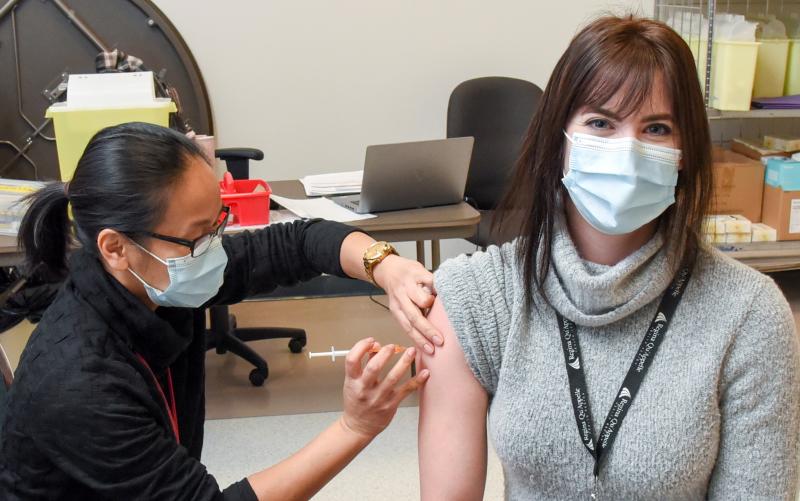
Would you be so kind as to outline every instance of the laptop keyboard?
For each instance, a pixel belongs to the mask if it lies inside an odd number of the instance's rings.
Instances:
[[[349,200],[341,197],[332,197],[331,200],[343,207],[354,212],[358,212],[359,207],[360,203],[360,198],[354,198]]]
[[[360,200],[351,200],[353,201],[349,201],[342,204],[343,205],[350,210],[356,212],[358,209]]]

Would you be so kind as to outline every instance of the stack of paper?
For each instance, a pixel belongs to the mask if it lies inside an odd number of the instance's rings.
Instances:
[[[358,214],[345,208],[326,198],[302,199],[293,199],[277,196],[273,194],[270,198],[281,206],[302,218],[320,218],[343,223],[346,222],[362,220],[377,217],[372,214]]]
[[[304,187],[307,196],[322,196],[360,193],[363,175],[363,170],[353,171],[327,174],[306,176],[300,180]]]
[[[21,222],[28,208],[28,204],[21,201],[24,197],[40,189],[45,185],[41,182],[16,180],[0,178],[0,235],[16,236],[18,232]]]

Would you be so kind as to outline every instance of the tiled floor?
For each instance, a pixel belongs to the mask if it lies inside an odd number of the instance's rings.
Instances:
[[[320,413],[292,416],[280,416],[207,421],[203,462],[221,485],[225,486],[281,460],[298,450],[338,417],[338,413]],[[324,501],[403,501],[419,499],[419,481],[416,434],[417,426],[417,407],[401,408],[389,427],[342,472],[327,485],[314,499]],[[495,455],[490,452],[485,499],[491,501],[503,499],[503,480],[501,466]]]

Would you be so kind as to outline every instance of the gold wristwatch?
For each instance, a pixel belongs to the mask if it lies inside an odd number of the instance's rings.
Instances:
[[[398,255],[396,249],[390,244],[384,241],[380,241],[374,243],[367,248],[363,255],[363,262],[366,273],[372,283],[378,286],[373,275],[374,268],[388,256],[393,254]]]

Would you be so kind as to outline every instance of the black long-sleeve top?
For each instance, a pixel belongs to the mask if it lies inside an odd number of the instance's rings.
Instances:
[[[203,442],[204,404],[205,317],[202,311],[183,308],[157,308],[154,313],[104,270],[97,258],[85,251],[78,251],[70,258],[68,279],[32,335],[22,355],[8,399],[8,408],[0,437],[0,499],[256,500],[246,479],[222,489],[199,461]],[[222,239],[229,259],[222,288],[210,304],[233,304],[253,294],[268,292],[280,285],[291,285],[324,273],[345,276],[339,261],[341,243],[353,228],[325,221],[297,221]],[[167,367],[171,370],[178,416],[180,443],[176,442],[165,403],[150,372],[137,356],[142,355],[156,377],[163,383]]]

